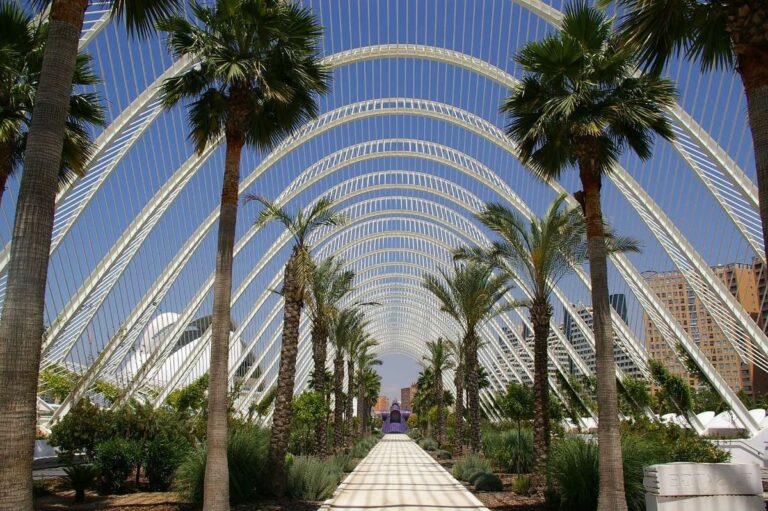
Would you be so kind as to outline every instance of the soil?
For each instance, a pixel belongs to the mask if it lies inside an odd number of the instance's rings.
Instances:
[[[512,484],[516,478],[515,474],[496,473],[501,479],[504,486],[504,491],[498,492],[480,492],[476,491],[468,485],[468,489],[490,510],[503,511],[543,511],[547,509],[543,497],[537,496],[524,496],[516,494],[512,490]]]
[[[58,480],[53,479],[46,482],[46,487],[52,494],[35,498],[35,510],[44,511],[57,511],[66,510],[85,511],[98,510],[121,511],[198,511],[201,507],[185,501],[175,492],[146,492],[136,491],[127,494],[103,496],[91,491],[87,491],[85,502],[80,504],[74,504],[74,491],[62,488]],[[276,501],[263,501],[256,503],[239,505],[231,508],[235,511],[315,511],[321,506],[322,502],[291,500],[285,499]]]

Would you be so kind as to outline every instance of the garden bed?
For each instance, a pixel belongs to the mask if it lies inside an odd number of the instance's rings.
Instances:
[[[504,491],[494,492],[475,491],[471,485],[467,485],[468,489],[488,508],[492,510],[503,511],[543,511],[547,509],[545,505],[543,497],[533,497],[518,495],[512,491],[512,484],[517,476],[514,474],[500,473],[496,473],[502,480],[504,487]]]

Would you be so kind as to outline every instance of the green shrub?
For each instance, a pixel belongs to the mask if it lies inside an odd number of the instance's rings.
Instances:
[[[480,491],[503,491],[503,484],[501,480],[497,475],[490,473],[485,473],[476,478],[474,485],[475,490]]]
[[[75,503],[81,503],[85,501],[85,490],[92,486],[98,474],[97,468],[91,464],[81,464],[64,468],[65,477],[64,482],[67,486],[75,491]]]
[[[230,503],[234,505],[254,500],[257,496],[265,493],[265,489],[258,484],[264,481],[264,473],[269,441],[269,430],[253,426],[242,426],[230,430],[227,451],[228,460],[230,495]],[[206,459],[206,448],[204,444],[191,452],[184,460],[176,471],[173,481],[173,488],[188,500],[197,503],[202,502]]]
[[[512,487],[512,491],[520,495],[529,495],[531,487],[531,481],[530,477],[524,476],[518,476],[513,482]]]
[[[429,437],[421,438],[417,443],[421,448],[427,451],[433,451],[438,449],[438,445],[437,441]]]
[[[492,468],[490,464],[486,459],[474,454],[470,454],[457,460],[452,469],[452,473],[458,480],[467,481],[469,476],[478,471],[488,473],[492,473]]]
[[[574,438],[564,440],[554,444],[550,454],[549,471],[551,485],[548,494],[551,503],[559,503],[557,508],[563,511],[588,511],[596,509],[599,489],[598,462],[598,450],[596,444]],[[622,439],[622,452],[625,490],[629,511],[645,511],[643,479],[643,467],[663,461],[663,447],[645,439],[630,435]]]
[[[361,439],[356,442],[355,443],[350,450],[350,454],[352,458],[356,458],[360,459],[366,457],[370,451],[376,444],[380,440],[374,436],[369,436]]]
[[[145,473],[149,482],[150,491],[167,491],[171,484],[174,473],[183,460],[191,446],[183,437],[158,436],[149,441],[146,449],[144,463]]]
[[[291,498],[317,501],[326,499],[331,496],[341,480],[343,473],[334,463],[328,464],[325,460],[313,457],[303,456],[297,456],[287,472],[286,492]]]
[[[487,473],[487,472],[480,470],[478,470],[467,477],[467,482],[473,485],[480,476]]]
[[[117,437],[99,443],[96,447],[95,460],[100,475],[99,488],[100,492],[106,494],[121,493],[125,488],[125,482],[135,467],[137,460],[141,456],[139,447],[136,442]]]
[[[521,473],[530,473],[533,469],[534,457],[533,434],[530,429],[508,429],[499,431],[491,430],[484,431],[482,436],[483,450],[486,456],[506,472]]]
[[[448,460],[452,458],[452,453],[446,450],[437,450],[435,454],[436,458],[439,459],[444,460]]]
[[[53,494],[52,490],[48,486],[46,480],[33,480],[33,484],[32,488],[33,498],[38,498]]]
[[[59,458],[70,465],[74,459],[74,455],[81,452],[92,460],[95,455],[96,445],[112,437],[114,433],[114,425],[115,417],[113,413],[95,406],[85,398],[76,405],[58,422],[52,428],[48,441],[51,446],[59,448]]]
[[[710,441],[701,437],[694,431],[671,424],[663,424],[645,420],[623,425],[623,436],[635,436],[644,438],[649,442],[658,446],[663,456],[662,462],[724,463],[730,461],[730,454],[718,448]]]

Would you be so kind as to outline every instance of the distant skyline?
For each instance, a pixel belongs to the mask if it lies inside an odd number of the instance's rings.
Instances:
[[[379,358],[384,363],[380,366],[376,366],[375,369],[382,378],[381,394],[389,398],[391,403],[394,400],[400,401],[400,389],[408,386],[416,381],[418,374],[421,370],[421,366],[418,362],[407,356],[401,355],[387,355]]]

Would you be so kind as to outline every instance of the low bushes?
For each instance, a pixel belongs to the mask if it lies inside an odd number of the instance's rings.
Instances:
[[[126,480],[135,468],[137,460],[141,458],[140,447],[135,441],[117,437],[103,441],[96,446],[95,460],[99,475],[99,491],[105,494],[124,492]]]
[[[314,457],[306,456],[296,456],[288,469],[286,491],[291,498],[316,501],[326,499],[330,497],[340,482],[343,475],[343,469],[340,464]]]
[[[530,429],[509,429],[505,430],[485,430],[482,436],[483,450],[486,456],[506,472],[521,473],[530,473],[533,469],[534,457],[533,434]]]
[[[530,493],[532,482],[530,477],[524,476],[519,476],[512,482],[512,491],[520,495],[529,495]]]
[[[422,448],[427,451],[433,451],[438,449],[438,445],[437,441],[429,437],[425,437],[417,441],[417,444]]]
[[[67,486],[75,491],[75,503],[82,503],[85,499],[85,490],[91,487],[98,474],[97,468],[91,464],[81,464],[64,468],[65,475],[64,482]]]
[[[227,449],[230,486],[230,501],[233,505],[254,500],[257,496],[265,494],[265,488],[259,486],[259,482],[265,480],[263,476],[267,455],[269,439],[269,430],[253,426],[241,426],[232,429],[229,436]],[[203,445],[190,453],[180,465],[175,474],[173,488],[186,498],[195,503],[202,502],[206,457],[206,447]]]
[[[435,452],[435,456],[437,459],[444,460],[448,460],[452,458],[452,453],[446,450],[438,450]]]
[[[497,475],[490,473],[483,473],[478,476],[475,480],[474,485],[475,490],[480,491],[503,491],[503,484],[501,480]]]
[[[452,473],[457,479],[464,481],[468,481],[469,477],[477,472],[492,473],[492,468],[489,462],[485,459],[473,454],[468,454],[468,455],[457,460],[453,466]]]
[[[151,440],[147,446],[144,459],[145,471],[151,491],[167,491],[171,484],[174,473],[192,447],[183,437],[178,437],[161,435]]]
[[[349,453],[352,458],[356,458],[360,459],[365,457],[376,444],[380,439],[372,435],[361,439],[356,442],[350,449]]]

